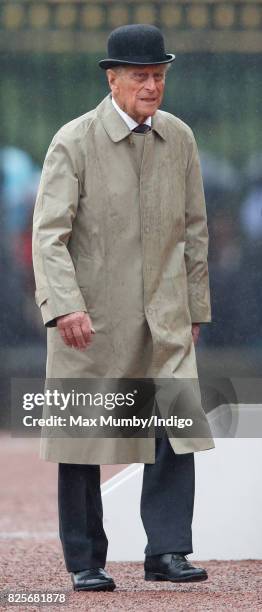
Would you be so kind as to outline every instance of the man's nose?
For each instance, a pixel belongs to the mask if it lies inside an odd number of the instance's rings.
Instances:
[[[145,83],[146,90],[147,89],[151,91],[154,91],[156,87],[156,83],[154,77],[150,75],[147,79]]]

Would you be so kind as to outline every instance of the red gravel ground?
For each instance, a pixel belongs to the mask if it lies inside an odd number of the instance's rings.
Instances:
[[[0,542],[1,570],[0,585],[2,598],[5,592],[62,592],[66,594],[66,603],[57,605],[18,604],[14,606],[0,602],[0,610],[19,610],[32,612],[41,608],[47,612],[73,610],[98,612],[111,611],[163,612],[206,611],[241,610],[262,611],[262,561],[258,560],[197,562],[197,565],[204,567],[208,570],[210,580],[196,584],[174,584],[167,582],[144,582],[143,563],[107,563],[107,569],[117,583],[117,589],[111,593],[73,593],[71,585],[71,578],[65,569],[59,540],[54,536],[57,529],[56,465],[38,460],[38,440],[20,440],[2,436],[0,450],[1,459]],[[104,481],[118,470],[120,466],[111,467],[107,466],[102,471]]]

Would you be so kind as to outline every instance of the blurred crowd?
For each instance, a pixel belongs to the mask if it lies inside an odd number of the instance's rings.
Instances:
[[[209,264],[212,305],[212,324],[203,325],[199,344],[207,346],[260,346],[262,341],[260,332],[262,319],[261,301],[262,287],[260,280],[260,262],[262,254],[262,152],[251,156],[245,168],[240,171],[224,159],[218,159],[210,153],[200,152],[207,207],[209,234]],[[1,291],[0,295],[1,307],[0,346],[13,346],[36,343],[44,339],[44,329],[34,299],[35,284],[33,275],[31,242],[33,209],[41,171],[26,152],[13,147],[5,147],[0,150],[0,212],[1,228],[0,273]]]
[[[17,346],[24,343],[29,344],[39,340],[41,330],[34,303],[34,279],[32,265],[32,250],[31,245],[32,223],[32,216],[35,198],[41,174],[40,169],[26,152],[14,147],[3,147],[0,151],[0,214],[1,226],[0,275],[1,288],[0,299],[1,313],[0,336],[0,346]]]
[[[212,325],[202,325],[201,340],[205,345],[231,347],[244,346],[257,348],[262,345],[261,331],[262,316],[260,294],[262,290],[260,263],[262,252],[262,153],[253,154],[244,168],[240,170],[234,167],[225,160],[219,160],[205,153],[201,153],[201,161],[207,206],[209,234],[209,264],[212,311]]]

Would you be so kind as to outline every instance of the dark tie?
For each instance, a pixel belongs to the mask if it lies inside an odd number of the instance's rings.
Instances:
[[[151,130],[151,127],[149,125],[145,124],[140,124],[132,130],[133,132],[140,133],[146,133]]]

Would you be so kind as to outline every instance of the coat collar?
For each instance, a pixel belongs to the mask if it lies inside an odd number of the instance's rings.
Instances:
[[[108,94],[97,107],[97,113],[101,120],[107,133],[113,142],[118,142],[127,137],[131,133],[127,125],[112,104],[111,94]],[[152,118],[152,130],[156,131],[160,137],[166,140],[167,137],[164,119],[162,113],[158,110]]]

